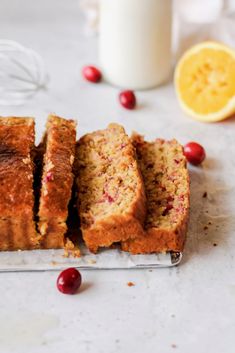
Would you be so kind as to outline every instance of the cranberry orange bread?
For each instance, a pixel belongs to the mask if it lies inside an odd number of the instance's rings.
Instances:
[[[43,169],[42,174],[40,195],[38,216],[39,220],[38,224],[38,228],[42,237],[42,247],[47,248],[63,248],[65,245],[65,236],[67,229],[68,206],[71,196],[71,192],[73,181],[73,174],[72,172],[74,159],[76,138],[76,123],[72,120],[68,120],[52,115],[51,114],[48,118],[46,129],[47,128],[43,143],[44,143],[45,153],[43,159]]]
[[[120,125],[114,124],[110,124],[107,129],[94,132],[86,135],[79,140],[76,153],[77,167],[78,207],[80,218],[83,238],[87,246],[92,252],[96,252],[99,247],[109,247],[112,243],[123,241],[142,232],[142,225],[144,221],[146,212],[146,206],[144,188],[142,178],[136,160],[134,148],[124,129]]]
[[[0,118],[0,250],[17,250],[32,249],[38,246],[39,240],[39,236],[36,231],[35,227],[33,211],[34,204],[33,183],[33,163],[31,159],[31,154],[34,144],[34,120],[31,118],[22,118],[11,117],[7,118]]]
[[[159,139],[152,143],[145,142],[143,138],[138,135],[133,135],[133,143],[136,148],[139,165],[144,179],[147,201],[147,216],[145,224],[145,234],[135,239],[130,239],[122,243],[122,249],[130,252],[136,254],[171,251],[182,251],[184,245],[186,233],[189,208],[189,177],[186,165],[186,160],[184,156],[182,147],[176,140],[166,141]]]

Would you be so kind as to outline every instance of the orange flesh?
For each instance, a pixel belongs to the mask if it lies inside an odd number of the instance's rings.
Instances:
[[[181,95],[181,98],[185,103],[188,106],[196,112],[200,114],[207,114],[216,112],[224,108],[227,104],[235,95],[235,58],[227,52],[216,49],[206,48],[201,50],[197,53],[193,54],[186,58],[180,70],[180,76],[178,80],[178,89]]]

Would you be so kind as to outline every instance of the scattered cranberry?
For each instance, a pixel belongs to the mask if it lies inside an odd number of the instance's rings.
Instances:
[[[81,284],[82,278],[80,273],[77,269],[73,268],[70,268],[63,270],[59,275],[57,279],[57,287],[59,291],[65,294],[75,294],[79,288]]]
[[[122,91],[119,95],[119,100],[121,104],[124,108],[129,109],[131,110],[135,108],[136,104],[136,97],[133,91],[129,90],[125,90],[127,91]]]
[[[206,154],[204,148],[199,144],[195,142],[188,142],[184,147],[184,154],[189,162],[194,165],[198,165],[202,163],[204,160],[206,156]]]
[[[86,66],[82,69],[82,73],[85,79],[89,81],[94,83],[98,83],[101,80],[102,76],[101,71],[95,67],[93,66]]]

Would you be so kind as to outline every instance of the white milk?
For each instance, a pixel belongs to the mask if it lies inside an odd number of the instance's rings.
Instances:
[[[100,64],[103,72],[104,78],[113,85],[133,89],[147,89],[159,85],[168,79],[171,71],[171,33],[172,11],[172,0],[100,0],[100,21],[99,54]]]

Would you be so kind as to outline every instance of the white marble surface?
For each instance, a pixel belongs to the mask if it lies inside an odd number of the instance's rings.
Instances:
[[[129,131],[136,129],[150,138],[157,136],[178,138],[182,143],[192,140],[200,141],[206,149],[208,157],[202,168],[191,168],[192,209],[190,227],[183,262],[179,267],[168,269],[124,271],[82,271],[83,285],[79,294],[72,296],[61,295],[55,288],[57,272],[25,273],[0,273],[0,353],[55,353],[59,352],[132,353],[173,352],[190,353],[230,353],[234,352],[235,336],[235,263],[234,259],[235,245],[235,142],[235,117],[221,124],[206,125],[190,120],[179,109],[171,84],[152,91],[138,93],[139,108],[132,112],[123,110],[117,103],[118,90],[105,84],[91,85],[81,79],[80,70],[83,64],[96,63],[96,39],[83,37],[82,27],[83,23],[77,1],[43,0],[37,2],[28,0],[0,0],[0,37],[15,40],[38,51],[44,57],[50,77],[50,83],[47,91],[41,93],[21,107],[0,107],[1,115],[31,115],[37,118],[37,131],[41,132],[47,113],[55,112],[63,116],[77,118],[79,136],[87,131],[106,126],[110,121],[121,122]],[[209,221],[213,222],[206,230],[202,229]],[[126,286],[129,281],[135,282],[135,287]],[[201,198],[206,190],[209,198]]]

